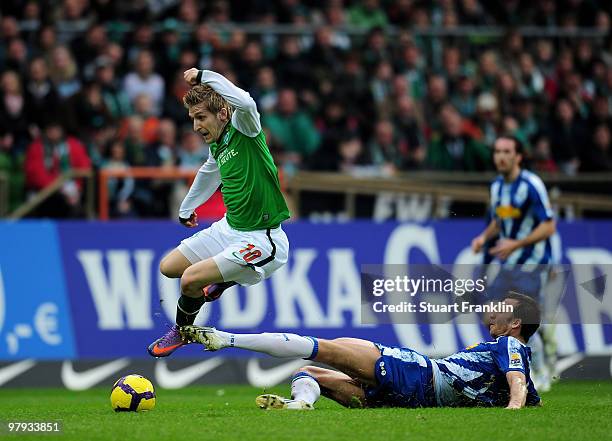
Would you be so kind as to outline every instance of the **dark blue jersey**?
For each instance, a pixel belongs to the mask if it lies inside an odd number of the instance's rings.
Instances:
[[[535,405],[539,403],[540,399],[531,380],[529,367],[531,356],[531,349],[514,337],[502,336],[491,342],[484,342],[467,348],[445,358],[433,360],[439,371],[439,375],[436,375],[439,405],[450,406],[505,406],[509,403],[510,393],[506,375],[510,371],[522,372],[526,377],[528,388],[526,405]]]

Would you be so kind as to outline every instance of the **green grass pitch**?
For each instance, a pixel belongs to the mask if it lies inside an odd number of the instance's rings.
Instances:
[[[458,409],[345,409],[326,399],[321,399],[314,412],[262,411],[255,406],[254,399],[263,390],[244,386],[191,387],[179,390],[158,390],[156,409],[147,413],[113,413],[109,403],[110,387],[78,392],[55,389],[0,389],[0,420],[5,426],[7,421],[62,421],[64,433],[56,435],[14,435],[0,434],[1,439],[116,440],[124,441],[135,440],[238,440],[242,441],[263,440],[351,440],[471,440],[597,440],[612,439],[612,381],[600,382],[568,382],[557,384],[551,392],[543,395],[544,407],[514,411],[480,408]],[[265,392],[287,393],[288,386],[278,386]]]

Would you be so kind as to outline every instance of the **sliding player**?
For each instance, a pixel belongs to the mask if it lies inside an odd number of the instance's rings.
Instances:
[[[177,303],[176,325],[148,347],[148,352],[154,357],[165,357],[187,343],[179,333],[179,326],[192,324],[205,301],[217,299],[225,289],[234,284],[247,285],[257,284],[287,262],[289,245],[280,223],[289,218],[289,212],[280,188],[277,170],[267,145],[256,104],[251,96],[218,73],[192,68],[183,73],[186,81],[193,86],[183,98],[194,128],[210,146],[210,157],[199,170],[193,183],[180,208],[179,221],[190,229],[198,225],[195,209],[207,200],[222,183],[222,196],[228,212],[222,219],[184,241],[160,261],[160,270],[166,277],[181,278],[181,295]]]
[[[494,143],[494,162],[499,175],[491,184],[491,220],[485,230],[472,241],[472,250],[476,253],[482,250],[485,244],[496,237],[500,238],[484,257],[484,263],[488,263],[492,258],[503,266],[489,288],[492,298],[511,290],[517,290],[540,300],[542,289],[548,273],[549,264],[553,263],[553,250],[550,237],[556,232],[555,220],[544,183],[537,175],[522,168],[522,162],[524,149],[522,143],[517,138],[509,136],[501,136]],[[549,390],[552,376],[551,366],[546,366],[542,338],[537,334],[533,340],[534,354],[534,379],[539,388],[543,391]],[[551,354],[555,352],[554,337],[548,328],[545,342],[553,348],[548,348]],[[554,365],[554,356],[547,362]]]
[[[491,313],[489,317],[489,332],[496,340],[475,345],[442,359],[431,359],[408,348],[389,347],[361,339],[343,338],[328,340],[283,333],[235,334],[204,327],[186,326],[180,329],[185,338],[202,344],[210,351],[232,347],[261,352],[277,357],[303,358],[326,364],[337,370],[309,366],[301,369],[294,375],[291,384],[291,399],[268,394],[257,397],[256,402],[261,408],[311,410],[321,394],[347,407],[439,407],[500,406],[513,409],[540,404],[540,399],[530,377],[530,348],[525,345],[540,325],[540,313],[537,303],[528,296],[511,292],[505,296],[504,304],[512,306],[513,312]]]

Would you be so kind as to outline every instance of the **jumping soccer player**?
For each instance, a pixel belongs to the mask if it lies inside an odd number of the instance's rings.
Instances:
[[[509,136],[501,136],[494,143],[494,162],[499,175],[492,183],[490,192],[491,220],[485,230],[471,242],[473,253],[479,253],[487,243],[496,237],[500,237],[484,257],[484,263],[496,261],[502,264],[501,270],[489,288],[491,297],[495,297],[510,290],[517,290],[538,299],[548,270],[548,264],[553,263],[551,239],[556,230],[556,226],[545,185],[537,175],[521,168],[524,148],[519,139]],[[551,368],[545,365],[543,344],[540,335],[534,337],[534,378],[542,391],[550,388]],[[547,335],[546,340],[552,343],[551,336]]]
[[[214,300],[227,288],[235,284],[253,285],[268,277],[288,260],[289,243],[280,223],[289,218],[289,212],[280,188],[277,170],[265,139],[255,101],[251,96],[218,73],[192,68],[184,72],[184,78],[192,87],[182,99],[193,121],[193,128],[210,145],[210,156],[198,172],[192,185],[179,210],[179,221],[190,229],[198,225],[195,209],[207,200],[221,184],[224,202],[227,209],[226,215],[206,229],[182,241],[180,245],[163,258],[159,269],[166,277],[181,278],[181,295],[177,303],[176,325],[148,347],[148,352],[154,357],[165,357],[187,343],[179,334],[179,327],[192,324],[205,301]]]
[[[389,347],[365,340],[350,338],[327,340],[282,333],[235,334],[204,327],[186,326],[180,329],[186,339],[203,344],[210,351],[233,347],[265,353],[275,357],[305,358],[326,364],[339,371],[309,366],[300,369],[293,377],[291,384],[291,399],[268,394],[257,397],[256,403],[262,408],[310,410],[321,394],[347,407],[446,407],[501,406],[512,409],[541,404],[530,377],[530,348],[525,345],[540,325],[540,314],[538,305],[531,297],[511,292],[505,296],[504,304],[512,306],[513,312],[490,313],[488,322],[490,335],[497,340],[477,344],[443,359],[431,359],[409,348]]]

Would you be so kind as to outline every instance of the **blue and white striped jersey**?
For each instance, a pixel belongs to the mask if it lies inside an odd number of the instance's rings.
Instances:
[[[498,176],[491,184],[490,193],[491,217],[496,220],[500,228],[500,234],[501,238],[520,240],[528,236],[540,223],[553,218],[553,213],[545,186],[540,178],[532,172],[522,169],[516,180],[512,182],[505,182],[502,176]],[[521,248],[512,253],[505,262],[511,264],[544,264],[551,263],[552,257],[552,250],[550,237],[533,245]]]
[[[433,360],[439,371],[436,380],[444,383],[437,385],[439,405],[446,406],[506,406],[509,401],[510,393],[506,373],[510,371],[519,371],[525,375],[528,386],[526,405],[535,405],[539,403],[540,399],[530,377],[530,369],[531,349],[515,338],[507,336],[501,336],[494,341],[480,343],[442,359]]]

